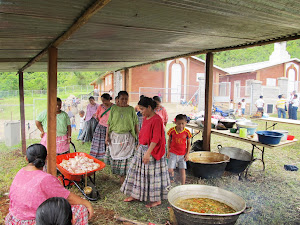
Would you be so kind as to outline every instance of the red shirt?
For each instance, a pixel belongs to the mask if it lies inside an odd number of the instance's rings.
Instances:
[[[175,128],[176,127],[172,127],[167,133],[170,137],[171,138],[172,138],[170,146],[170,152],[175,154],[178,155],[185,155],[186,153],[187,146],[186,144],[186,140],[192,137],[190,131],[185,128],[184,129],[182,132],[178,133]]]
[[[163,124],[162,120],[160,116],[156,114],[152,117],[150,119],[144,118],[142,126],[139,135],[139,143],[143,145],[147,145],[149,146],[151,142],[157,143],[157,144],[154,148],[151,154],[156,160],[160,160],[165,153],[165,136]]]

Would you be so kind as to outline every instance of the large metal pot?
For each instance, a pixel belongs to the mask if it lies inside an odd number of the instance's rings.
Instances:
[[[250,158],[252,158],[250,153],[242,149],[234,147],[223,147],[220,145],[216,146],[218,147],[219,152],[226,155],[230,157],[230,162],[228,162],[226,167],[225,170],[234,173],[242,173],[247,167],[250,163],[252,159]]]
[[[211,178],[221,177],[223,174],[225,170],[225,168],[230,159],[228,156],[220,153],[217,153],[205,151],[197,151],[199,152],[194,152],[189,154],[189,159],[192,170],[194,176],[208,179]]]
[[[170,190],[168,194],[168,200],[172,207],[174,211],[175,216],[179,225],[190,225],[213,224],[235,224],[240,214],[244,212],[246,208],[246,204],[244,199],[233,193],[217,187],[204,185],[195,185],[184,185],[178,186]],[[233,208],[237,212],[226,214],[219,214],[199,213],[185,210],[180,208],[176,206],[176,202],[183,199],[187,199],[190,198],[208,198],[216,200],[226,204]]]

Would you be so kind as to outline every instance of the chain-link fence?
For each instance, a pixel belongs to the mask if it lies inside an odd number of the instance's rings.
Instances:
[[[66,94],[74,92],[89,92],[93,91],[93,86],[89,85],[75,85],[71,86],[59,87],[57,89],[57,93],[58,97],[59,95]],[[24,96],[30,96],[35,97],[47,95],[47,90],[24,90]],[[12,90],[8,91],[0,91],[0,98],[18,97],[19,95],[19,90]]]

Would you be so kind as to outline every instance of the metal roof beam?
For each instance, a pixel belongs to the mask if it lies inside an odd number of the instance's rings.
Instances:
[[[18,73],[22,72],[33,64],[38,61],[47,53],[49,48],[52,47],[57,47],[66,40],[70,38],[72,35],[74,33],[79,29],[96,13],[111,1],[112,0],[97,0],[73,23],[69,29],[62,34],[52,42],[44,49],[34,57],[18,71]]]

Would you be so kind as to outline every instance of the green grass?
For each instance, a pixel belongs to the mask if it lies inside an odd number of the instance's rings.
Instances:
[[[300,212],[300,180],[299,171],[295,172],[285,171],[283,167],[286,164],[293,164],[300,167],[300,154],[298,143],[294,145],[278,148],[265,150],[265,156],[266,170],[262,172],[262,163],[259,161],[254,162],[249,171],[248,180],[238,180],[238,176],[227,173],[222,177],[208,180],[195,178],[190,174],[187,175],[187,182],[190,183],[216,186],[231,191],[245,199],[247,206],[252,207],[252,212],[240,216],[237,223],[242,225],[273,224],[297,224],[300,220],[299,216]],[[165,223],[169,218],[167,207],[169,206],[167,201],[163,201],[161,206],[150,209],[145,208],[145,203],[141,202],[127,203],[123,202],[124,196],[120,191],[119,178],[111,173],[109,165],[104,170],[96,172],[96,183],[102,199],[92,203],[97,213],[95,217],[89,224],[116,224],[117,222],[112,218],[114,213],[123,217],[144,222]],[[20,150],[12,150],[0,144],[0,180],[0,196],[9,191],[9,187],[16,172],[26,164],[24,157],[20,155]],[[225,147],[238,147],[250,151],[252,147],[250,144],[234,141],[230,139],[212,135],[212,141],[211,143],[212,151],[217,151],[217,145],[220,144]],[[287,130],[298,139],[300,138],[300,129],[296,126],[282,124],[278,124],[275,129]],[[72,138],[76,146],[77,151],[89,153],[90,149],[90,143],[82,144],[76,140],[77,132],[73,132]],[[260,121],[258,130],[264,130],[266,124]],[[255,157],[259,156],[260,152],[255,150]],[[71,190],[80,194],[76,187]],[[33,140],[31,143],[37,142],[39,140]],[[168,124],[167,129],[172,126]],[[21,146],[19,146],[13,149],[17,149]]]

